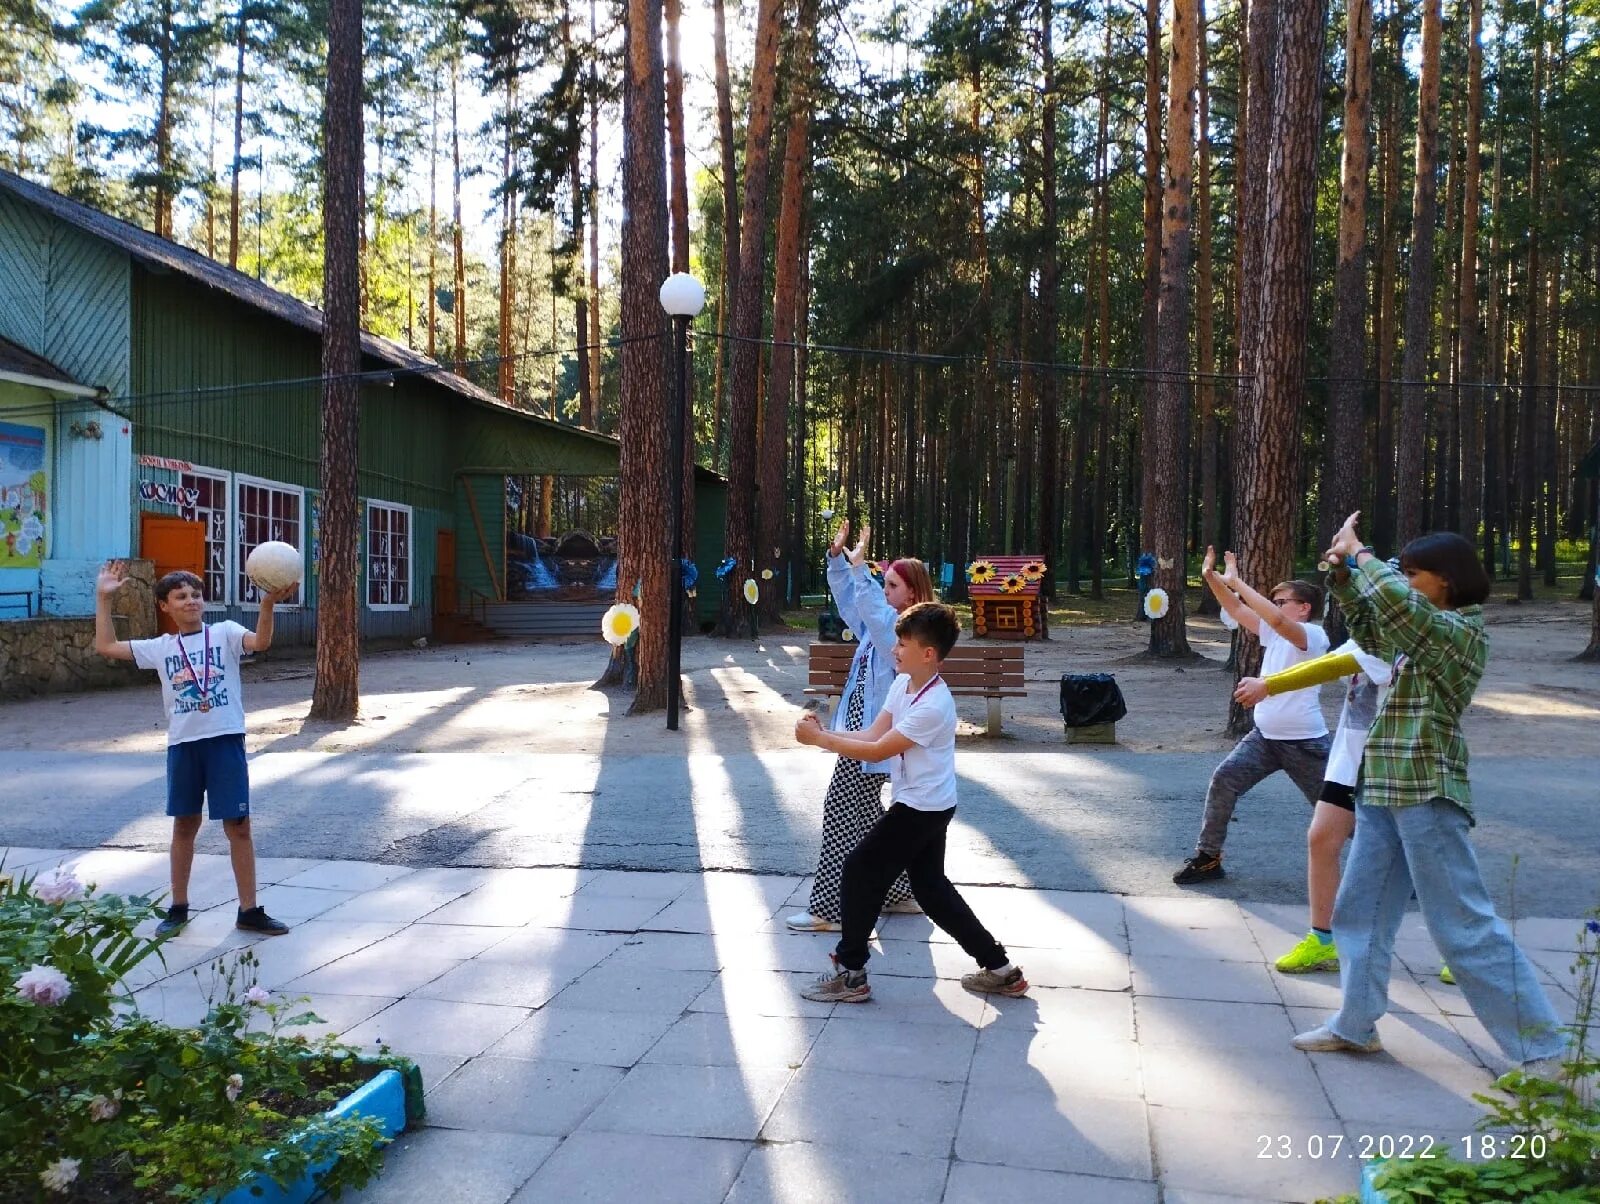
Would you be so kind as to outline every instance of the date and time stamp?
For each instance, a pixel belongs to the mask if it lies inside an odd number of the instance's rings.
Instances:
[[[1494,1160],[1543,1161],[1548,1155],[1548,1142],[1544,1134],[1465,1134],[1452,1141],[1425,1134],[1336,1133],[1324,1134],[1312,1133],[1296,1135],[1263,1133],[1256,1136],[1256,1159],[1290,1161],[1321,1161],[1432,1160],[1449,1154],[1465,1162],[1485,1162]]]

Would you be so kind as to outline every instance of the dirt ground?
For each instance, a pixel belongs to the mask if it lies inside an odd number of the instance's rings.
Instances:
[[[731,751],[788,745],[806,681],[808,630],[794,628],[753,642],[694,637],[684,642],[688,711],[680,734],[668,733],[660,714],[603,722],[628,705],[628,696],[591,687],[607,660],[600,640],[434,647],[370,653],[362,663],[363,716],[349,727],[306,722],[312,669],[306,650],[274,651],[246,670],[251,749],[414,752],[608,752]],[[1027,698],[1006,700],[1001,748],[1063,744],[1057,683],[1064,672],[1112,672],[1124,693],[1130,714],[1116,728],[1119,742],[1132,752],[1221,750],[1231,676],[1224,668],[1229,634],[1212,618],[1191,619],[1190,640],[1201,658],[1178,665],[1141,660],[1147,629],[1130,621],[1054,627],[1052,640],[1026,646]],[[1493,603],[1487,608],[1492,651],[1486,676],[1466,720],[1474,755],[1572,756],[1600,749],[1600,666],[1570,661],[1587,641],[1588,606],[1569,602]],[[0,703],[0,748],[100,751],[162,748],[165,729],[153,677],[146,687]],[[959,699],[963,740],[984,741],[982,699]],[[1322,698],[1331,723],[1338,717],[1338,688],[1326,687]]]

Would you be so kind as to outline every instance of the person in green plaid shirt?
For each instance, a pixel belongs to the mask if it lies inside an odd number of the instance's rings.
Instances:
[[[1360,542],[1354,513],[1329,545],[1329,587],[1343,609],[1352,637],[1366,650],[1397,665],[1394,680],[1371,729],[1362,764],[1355,838],[1334,908],[1334,935],[1341,954],[1342,1007],[1324,1025],[1293,1038],[1300,1050],[1376,1052],[1382,1048],[1375,1023],[1388,1009],[1388,981],[1396,936],[1413,891],[1430,933],[1474,1012],[1512,1062],[1548,1078],[1565,1045],[1560,1023],[1531,964],[1493,909],[1468,835],[1472,822],[1467,748],[1459,723],[1484,673],[1488,649],[1481,604],[1490,595],[1490,581],[1469,541],[1453,533],[1433,533],[1412,541],[1401,551],[1398,573]]]

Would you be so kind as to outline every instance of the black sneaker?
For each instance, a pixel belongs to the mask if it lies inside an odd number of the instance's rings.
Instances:
[[[1226,876],[1220,855],[1198,853],[1186,861],[1184,867],[1173,876],[1173,883],[1180,885],[1187,885],[1221,879]]]
[[[281,921],[269,916],[261,905],[251,909],[238,911],[236,925],[238,929],[265,935],[281,935],[289,932],[289,926]]]
[[[190,920],[188,904],[180,905],[174,904],[169,906],[165,914],[155,930],[155,936],[159,938],[173,935],[181,931]]]

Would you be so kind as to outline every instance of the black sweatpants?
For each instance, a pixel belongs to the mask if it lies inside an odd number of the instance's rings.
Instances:
[[[929,920],[947,933],[985,969],[997,969],[1009,961],[1006,951],[985,928],[945,874],[946,835],[956,808],[938,812],[920,811],[895,802],[845,859],[841,892],[842,934],[835,953],[838,963],[849,970],[862,970],[868,961],[870,936],[891,886],[902,871],[906,873],[916,899]]]

